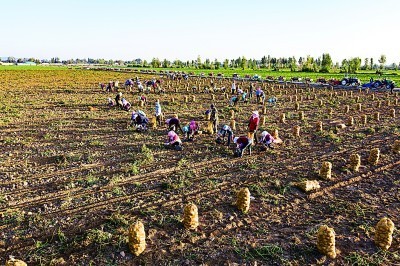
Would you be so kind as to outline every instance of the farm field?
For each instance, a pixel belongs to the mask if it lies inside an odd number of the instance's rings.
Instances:
[[[107,98],[115,98],[115,93],[101,92],[98,83],[119,80],[121,87],[126,79],[137,76],[144,80],[154,76],[134,73],[62,69],[12,69],[0,71],[0,237],[0,263],[4,264],[10,254],[32,265],[201,265],[309,265],[395,265],[400,263],[400,177],[400,154],[393,151],[394,142],[400,140],[399,95],[380,92],[335,90],[267,84],[261,84],[268,97],[275,96],[279,99],[275,107],[264,106],[252,101],[229,107],[227,96],[221,92],[211,94],[192,90],[193,86],[202,87],[211,83],[208,78],[177,82],[164,79],[162,85],[167,90],[166,94],[146,94],[149,104],[139,108],[151,117],[154,113],[154,101],[159,98],[166,119],[176,112],[184,125],[195,118],[203,128],[207,123],[203,114],[213,102],[219,111],[220,125],[230,123],[231,110],[235,111],[236,135],[246,135],[248,118],[253,110],[258,110],[265,121],[259,130],[277,131],[284,142],[272,150],[262,151],[256,145],[251,155],[246,154],[241,158],[233,158],[233,148],[215,144],[215,136],[202,134],[193,142],[184,142],[181,152],[163,148],[167,132],[164,127],[139,133],[127,127],[131,113],[106,106]],[[316,246],[317,232],[320,225],[328,225],[336,231],[337,259],[331,259],[319,253]],[[390,218],[396,226],[391,247],[385,252],[374,245],[375,226],[383,216]],[[144,223],[147,248],[138,258],[129,251],[127,237],[129,226],[139,219]],[[189,202],[198,205],[199,227],[195,230],[186,230],[182,224],[183,208]],[[243,187],[249,188],[252,197],[249,212],[243,215],[235,206],[236,192]],[[318,180],[320,188],[307,194],[294,184],[305,180]],[[323,161],[332,162],[332,179],[320,179],[318,172]],[[121,90],[135,111],[139,109],[138,93]],[[355,153],[361,156],[360,172],[351,171],[348,158]],[[381,154],[377,164],[371,164],[368,159],[372,148],[379,148]],[[217,86],[230,88],[231,80],[215,80]],[[300,138],[293,135],[294,126],[300,126]],[[239,82],[239,86],[248,89],[248,82]],[[322,132],[317,129],[318,122],[322,122]],[[286,117],[286,122],[279,121],[282,114]]]
[[[156,71],[157,73],[160,71],[183,71],[187,73],[192,73],[199,75],[202,73],[207,76],[211,73],[215,76],[219,73],[223,74],[226,77],[231,78],[234,73],[238,74],[239,76],[243,78],[247,75],[251,77],[258,74],[263,80],[268,76],[273,77],[276,79],[281,76],[285,78],[288,82],[293,77],[303,78],[301,79],[309,78],[315,81],[319,78],[332,79],[336,79],[340,80],[346,76],[346,73],[341,73],[338,71],[333,71],[329,73],[313,72],[290,71],[290,69],[282,69],[279,71],[274,71],[270,69],[249,69],[231,68],[225,69],[221,68],[212,70],[208,69],[182,68],[129,68],[131,67],[121,68],[117,66],[110,67],[112,68],[133,71]],[[362,83],[368,83],[371,77],[376,80],[386,78],[394,81],[399,88],[400,80],[399,71],[389,70],[384,70],[382,76],[377,75],[375,70],[360,70],[356,73],[347,75],[351,77],[358,77]]]

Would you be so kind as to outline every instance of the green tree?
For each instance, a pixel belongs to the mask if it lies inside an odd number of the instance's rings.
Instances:
[[[303,62],[302,69],[303,72],[313,72],[314,70],[314,58],[308,55],[305,62]]]
[[[368,70],[369,68],[369,59],[367,58],[364,59],[364,64],[363,69]]]
[[[267,67],[267,59],[264,55],[261,59],[261,66],[262,68]]]
[[[248,63],[247,59],[243,56],[241,59],[240,66],[243,70],[247,68],[248,64]]]
[[[164,68],[168,68],[170,64],[170,62],[166,59],[164,59],[162,63],[162,67]]]
[[[151,64],[152,68],[157,68],[161,66],[160,60],[157,58],[153,58],[150,64]]]
[[[357,57],[356,58],[352,58],[349,60],[348,61],[348,71],[346,72],[351,73],[356,73],[356,71],[360,69],[361,65],[361,59]]]
[[[383,68],[386,62],[386,56],[382,54],[378,60],[378,61],[380,64],[380,69],[384,69]]]
[[[214,61],[214,65],[215,69],[219,69],[221,64],[216,58]]]
[[[225,69],[229,68],[229,60],[227,59],[225,59],[223,63],[223,68]]]
[[[321,68],[321,72],[328,73],[329,73],[333,65],[333,63],[331,57],[329,53],[327,53],[322,55]]]
[[[211,64],[210,59],[207,58],[205,61],[204,65],[203,63],[203,68],[206,69],[210,69],[211,68]]]
[[[348,73],[349,71],[349,63],[347,59],[343,59],[341,65],[341,71],[344,72]]]
[[[15,57],[8,57],[7,61],[10,63],[15,63],[16,61]]]
[[[200,55],[199,54],[196,61],[197,67],[198,68],[200,68],[202,65],[202,63]]]

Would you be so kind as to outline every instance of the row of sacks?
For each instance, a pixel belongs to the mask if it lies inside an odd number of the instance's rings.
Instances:
[[[337,254],[335,239],[335,230],[326,225],[321,225],[317,233],[317,241],[316,245],[319,252],[333,259],[336,258]],[[377,246],[385,250],[389,249],[392,243],[393,235],[395,228],[394,223],[388,218],[384,216],[377,224],[375,228],[375,234],[374,241]],[[144,226],[142,222],[138,221],[129,228],[129,248],[134,255],[138,256],[146,249],[146,238]],[[182,222],[185,228],[189,230],[196,230],[199,224],[198,209],[196,205],[191,202],[184,207],[184,212]],[[243,188],[237,192],[236,206],[241,212],[246,213],[249,211],[251,198],[248,188]]]
[[[295,185],[305,192],[307,192],[321,188],[317,180],[306,180],[302,181],[296,183]],[[324,180],[330,180],[332,177],[332,163],[327,161],[323,161],[319,173],[319,177]],[[351,154],[349,160],[348,168],[352,171],[358,172],[361,165],[361,156],[358,154]],[[368,162],[373,165],[377,165],[379,161],[380,155],[380,148],[374,148],[369,151],[370,153],[368,158]],[[392,147],[392,151],[396,154],[400,154],[400,140],[396,140]]]

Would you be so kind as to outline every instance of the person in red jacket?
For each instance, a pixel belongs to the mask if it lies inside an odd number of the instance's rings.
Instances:
[[[240,157],[242,157],[245,149],[248,148],[249,152],[249,155],[251,155],[251,149],[252,139],[247,137],[248,136],[241,136],[239,137],[235,137],[233,140],[233,141],[236,145],[235,156]]]
[[[250,139],[254,139],[256,144],[258,142],[256,137],[253,136],[255,136],[258,129],[260,120],[258,111],[254,111],[253,110],[252,115],[249,120],[248,127],[248,136]]]

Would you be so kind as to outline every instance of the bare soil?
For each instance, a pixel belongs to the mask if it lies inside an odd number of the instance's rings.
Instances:
[[[394,233],[392,247],[387,251],[379,250],[374,244],[374,227],[382,217],[389,217],[399,229],[400,223],[400,155],[392,152],[393,142],[399,139],[399,105],[395,106],[396,94],[377,93],[354,91],[352,97],[343,90],[296,88],[292,85],[261,84],[268,97],[276,96],[278,100],[276,107],[267,107],[266,122],[259,131],[278,129],[282,144],[263,153],[256,145],[252,154],[233,158],[233,148],[215,144],[215,136],[201,134],[194,142],[184,142],[182,152],[165,149],[166,127],[139,133],[126,126],[131,113],[107,106],[107,97],[114,98],[117,92],[107,93],[99,88],[98,83],[119,79],[121,88],[125,79],[137,76],[144,80],[153,76],[133,73],[80,70],[10,70],[0,72],[0,183],[0,263],[4,264],[10,254],[30,265],[170,265],[362,265],[400,265],[400,236],[397,228]],[[172,81],[164,77],[162,85],[168,92],[164,94],[147,93],[148,105],[139,108],[150,116],[154,115],[154,101],[159,98],[166,118],[177,112],[184,125],[195,119],[205,126],[204,113],[213,102],[219,111],[221,125],[230,123],[228,100],[222,92],[216,92],[214,102],[210,93],[203,93],[203,87],[211,82],[209,78]],[[331,261],[316,250],[316,232],[323,223],[333,227],[336,233],[337,258]],[[128,250],[127,229],[138,218],[145,225],[147,249],[137,258]],[[236,112],[237,135],[246,135],[247,122],[253,110],[263,111],[263,106],[253,100],[249,103],[240,103],[233,108]],[[192,202],[198,206],[200,225],[196,231],[186,231],[181,222],[184,204]],[[247,186],[253,198],[248,214],[241,214],[234,206],[236,191]],[[293,184],[304,179],[320,181],[321,189],[305,194]],[[332,180],[321,180],[317,175],[323,160],[332,162]],[[352,152],[361,155],[361,170],[356,173],[349,170],[348,164]],[[138,93],[121,90],[135,110],[139,109]],[[382,156],[376,166],[367,161],[371,148],[379,148]],[[356,124],[338,130],[336,124],[347,123],[349,115],[354,117]],[[214,79],[217,87],[226,86],[229,94],[231,81]],[[295,138],[291,133],[295,124],[301,127],[301,138]],[[323,132],[316,132],[317,121],[323,121]],[[286,113],[286,123],[279,123],[281,113]],[[375,112],[380,112],[380,121],[372,119]],[[367,125],[362,124],[362,115],[368,115]],[[248,82],[239,82],[239,86],[247,90]],[[304,111],[305,119],[299,121],[299,111]],[[301,110],[295,111],[295,95]],[[362,112],[356,110],[357,101],[362,104]],[[391,117],[391,109],[395,109],[397,118]],[[350,113],[345,113],[345,105],[349,105]],[[183,102],[187,94],[190,102]],[[201,89],[192,91],[193,85]]]

